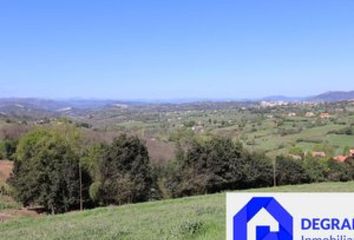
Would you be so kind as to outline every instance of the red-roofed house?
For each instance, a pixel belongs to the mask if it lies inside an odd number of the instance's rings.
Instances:
[[[333,158],[333,159],[338,162],[345,162],[347,160],[348,156],[340,155],[337,156]]]

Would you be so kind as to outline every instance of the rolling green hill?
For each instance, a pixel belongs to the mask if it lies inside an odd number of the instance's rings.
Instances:
[[[154,240],[163,239],[198,239],[209,240],[225,239],[225,194],[214,194],[202,196],[171,200],[161,201],[116,207],[101,208],[82,212],[75,212],[61,215],[42,217],[37,219],[29,218],[16,219],[5,223],[0,224],[0,239],[13,240],[32,240],[37,239],[54,240],[92,240],[103,239],[101,240],[134,239]],[[347,183],[327,183],[306,185],[288,186],[273,188],[258,189],[253,191],[262,192],[349,192],[354,191],[354,182]]]

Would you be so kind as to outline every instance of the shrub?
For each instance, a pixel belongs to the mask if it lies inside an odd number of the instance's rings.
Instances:
[[[270,159],[269,159],[262,153],[250,153],[246,152],[245,151],[244,156],[246,159],[246,163],[244,167],[244,171],[246,176],[245,183],[244,187],[250,188],[254,188],[267,187],[272,185],[273,183],[273,165]]]
[[[326,181],[326,171],[328,167],[327,160],[323,159],[316,159],[311,156],[307,156],[304,161],[303,164],[304,167],[308,175],[311,182],[321,182]]]
[[[350,158],[349,158],[345,161],[345,165],[347,173],[350,179],[350,180],[354,180],[354,158],[352,157]]]
[[[354,130],[352,126],[348,126],[350,127],[341,128],[343,129],[329,131],[327,134],[331,134],[344,135],[354,135]]]
[[[278,156],[276,159],[276,176],[277,184],[280,185],[297,184],[308,183],[310,182],[310,178],[307,173],[301,162],[301,161],[289,158],[282,156]]]
[[[329,160],[327,163],[328,169],[327,167],[326,178],[329,181],[347,181],[351,180],[351,177],[347,169],[346,163],[343,163],[332,160]]]
[[[179,161],[176,173],[168,183],[173,196],[185,196],[199,194],[219,192],[224,190],[239,189],[250,187],[270,186],[272,179],[272,166],[269,161],[264,155],[258,154],[251,154],[242,148],[242,144],[233,142],[230,138],[219,138],[215,137],[208,140],[201,142],[194,141],[191,146],[178,157],[177,161]]]
[[[14,154],[15,154],[18,142],[19,141],[15,140],[6,139],[1,142],[0,143],[0,159],[4,159],[13,160]]]

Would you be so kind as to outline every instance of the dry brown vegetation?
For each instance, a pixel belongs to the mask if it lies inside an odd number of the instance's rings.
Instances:
[[[13,168],[13,163],[12,161],[4,160],[0,160],[0,182],[7,182],[5,181],[9,178]]]
[[[160,165],[166,163],[171,160],[175,157],[175,147],[173,143],[169,142],[160,141],[160,140],[154,138],[150,138],[145,140],[146,145],[148,149],[149,155],[150,158],[152,163],[155,164]]]
[[[4,207],[5,209],[0,210],[0,222],[1,222],[15,218],[20,217],[36,217],[40,216],[35,211],[29,210],[25,208],[21,208],[10,196],[0,194],[1,198],[1,204],[5,205],[6,206],[11,208],[7,209]],[[7,180],[10,176],[12,172],[13,167],[13,163],[12,161],[4,160],[0,160],[0,181],[1,185],[5,185]]]

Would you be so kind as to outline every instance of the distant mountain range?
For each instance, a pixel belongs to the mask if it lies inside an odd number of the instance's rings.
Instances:
[[[14,115],[32,114],[37,112],[53,115],[64,113],[69,113],[80,112],[86,109],[94,110],[95,109],[102,109],[108,107],[115,107],[126,108],[130,106],[140,106],[150,104],[154,105],[165,104],[176,104],[174,105],[193,103],[200,102],[198,103],[219,102],[240,102],[238,103],[246,102],[269,101],[301,102],[305,101],[310,102],[332,102],[354,100],[354,91],[331,91],[314,96],[304,97],[271,96],[256,100],[233,100],[229,99],[221,100],[207,100],[203,99],[197,100],[195,99],[174,101],[176,100],[146,101],[141,100],[137,101],[125,101],[111,100],[89,99],[79,99],[57,100],[51,100],[36,98],[0,98],[0,115],[4,115],[11,113]]]
[[[7,105],[28,106],[36,108],[39,108],[52,111],[69,107],[74,108],[81,109],[94,108],[98,108],[110,105],[117,104],[127,104],[134,105],[139,104],[139,102],[133,101],[121,101],[115,100],[93,99],[73,99],[59,100],[55,100],[36,98],[0,98],[0,107]]]
[[[310,102],[334,102],[343,101],[354,100],[354,91],[347,91],[349,92],[343,91],[328,91],[330,92],[323,93],[315,96],[305,97],[297,97],[277,96],[271,96],[260,99],[263,101],[277,101],[296,102],[301,102],[305,101]]]
[[[331,91],[312,97],[309,98],[310,101],[331,102],[343,101],[354,100],[354,91],[347,91],[349,92],[341,91]]]
[[[278,101],[293,102],[304,101],[307,99],[304,97],[295,97],[279,96],[270,96],[260,99],[263,101]]]

